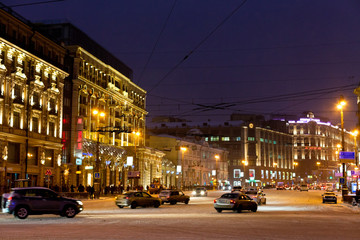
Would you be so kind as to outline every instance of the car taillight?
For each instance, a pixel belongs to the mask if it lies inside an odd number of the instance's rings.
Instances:
[[[217,203],[217,200],[215,198],[214,203]]]
[[[167,198],[170,198],[170,196],[167,196]]]
[[[9,198],[8,196],[8,201],[11,201],[12,199],[11,195]]]
[[[231,199],[230,202],[231,204],[235,204],[235,200]]]
[[[129,197],[125,197],[125,199],[129,199]]]

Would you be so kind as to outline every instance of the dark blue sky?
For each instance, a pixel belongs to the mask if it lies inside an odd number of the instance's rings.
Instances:
[[[208,38],[209,34],[235,9],[240,5],[242,1],[225,0],[177,0],[170,16],[169,15],[175,0],[68,0],[56,3],[17,7],[13,9],[33,22],[52,19],[66,19],[82,30],[134,70],[133,81],[149,92],[147,98],[147,107],[150,117],[158,115],[172,115],[185,118],[202,119],[228,119],[231,112],[265,114],[276,113],[299,114],[305,111],[313,111],[316,116],[328,117],[336,125],[340,120],[340,115],[335,106],[341,94],[345,96],[349,103],[344,115],[346,127],[350,129],[354,128],[357,122],[356,114],[356,96],[352,93],[353,87],[342,87],[351,84],[358,85],[360,78],[360,33],[359,29],[360,17],[360,1],[356,0],[335,1],[331,0],[249,0]],[[14,0],[4,0],[3,4],[12,5],[36,1]],[[223,106],[228,110],[210,110],[209,106]],[[157,41],[157,46],[145,70],[144,68]],[[191,50],[195,50],[187,59],[177,66]],[[248,100],[260,99],[255,103]],[[295,98],[294,93],[301,95]],[[273,98],[284,95],[279,99]]]

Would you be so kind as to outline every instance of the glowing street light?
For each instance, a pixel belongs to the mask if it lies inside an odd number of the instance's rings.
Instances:
[[[342,141],[341,143],[342,147],[342,151],[345,151],[345,147],[344,130],[344,123],[343,110],[346,104],[346,102],[341,94],[340,99],[340,100],[337,106],[337,107],[340,111],[341,117],[341,133]],[[343,171],[343,175],[344,181],[343,185],[342,196],[346,195],[348,191],[347,186],[345,166],[345,162],[342,163]]]
[[[187,150],[187,148],[185,147],[180,147],[181,153],[182,151],[181,167],[181,189],[184,190],[184,155]]]

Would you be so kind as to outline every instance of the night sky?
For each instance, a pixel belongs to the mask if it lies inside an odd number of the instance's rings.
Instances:
[[[351,131],[357,123],[356,112],[356,97],[352,92],[360,80],[360,1],[356,0],[250,0],[246,1],[222,0],[135,0],[128,1],[118,0],[66,0],[60,2],[13,7],[14,10],[32,22],[48,20],[67,20],[79,28],[135,71],[132,81],[148,92],[147,101],[148,119],[160,115],[170,115],[176,117],[197,120],[228,120],[231,113],[278,114],[298,115],[305,111],[313,111],[316,116],[328,117],[334,125],[340,122],[340,114],[335,107],[341,93],[349,102],[344,114],[345,126]],[[37,2],[42,0],[8,0],[1,2],[10,6],[26,3]]]

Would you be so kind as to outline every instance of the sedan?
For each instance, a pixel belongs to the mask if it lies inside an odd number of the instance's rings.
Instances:
[[[337,201],[337,197],[335,193],[333,192],[326,192],[322,195],[323,203],[328,202],[334,202],[336,205]]]
[[[253,199],[258,205],[265,204],[266,204],[266,199],[265,194],[261,191],[256,192],[258,193],[250,192],[245,192],[245,194]]]
[[[239,213],[243,210],[251,210],[252,212],[256,212],[258,206],[256,202],[248,196],[244,194],[240,193],[225,193],[227,194],[223,194],[220,198],[214,200],[214,207],[216,211],[220,213],[224,210],[231,210],[235,211]]]
[[[127,193],[120,195],[118,195],[115,199],[115,203],[119,208],[123,208],[124,207],[129,206],[133,209],[134,209],[138,206],[146,207],[151,206],[152,206],[156,208],[160,207],[161,201],[159,198],[153,197],[147,193],[145,192],[129,192],[131,193]]]

